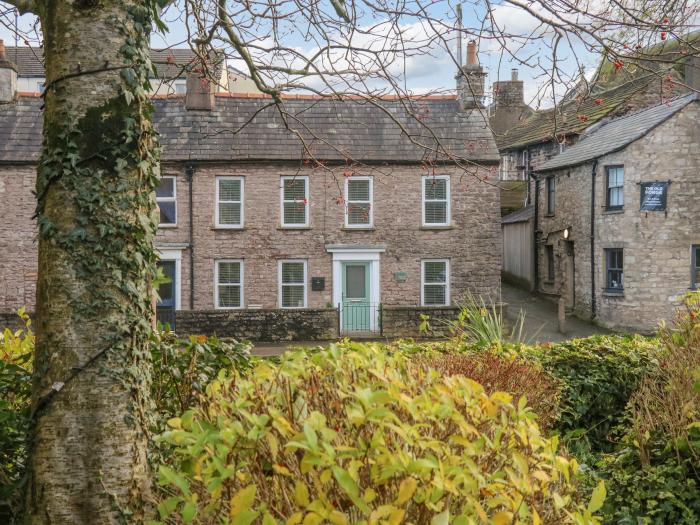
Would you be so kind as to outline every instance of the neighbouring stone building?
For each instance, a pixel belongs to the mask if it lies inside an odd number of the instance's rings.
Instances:
[[[568,92],[554,108],[530,111],[518,97],[522,89],[516,81],[506,82],[504,87],[494,85],[494,102],[498,100],[497,87],[508,102],[501,102],[502,112],[492,112],[491,122],[501,157],[499,177],[502,182],[502,210],[505,215],[531,203],[533,194],[532,172],[542,164],[575,144],[592,128],[604,122],[643,108],[655,105],[700,88],[700,60],[697,49],[689,46],[700,41],[700,30],[683,37],[683,45],[677,40],[670,40],[661,44],[640,50],[626,63],[603,59],[590,82],[584,82]],[[638,57],[650,57],[645,62]]]
[[[160,288],[159,315],[183,333],[208,333],[257,339],[322,339],[345,333],[415,334],[423,312],[437,319],[454,317],[456,303],[466,293],[483,295],[497,292],[500,285],[500,222],[498,189],[482,179],[496,175],[498,152],[481,104],[483,73],[474,52],[458,76],[461,95],[378,101],[383,109],[358,97],[338,100],[292,95],[284,99],[284,114],[264,95],[190,92],[181,96],[156,97],[154,119],[163,149],[162,180],[157,192],[161,221],[156,240],[163,272],[173,280]],[[38,94],[19,94],[0,100],[0,309],[5,313],[24,305],[33,308],[37,267],[33,194],[36,167],[41,147],[42,101]],[[16,69],[0,66],[0,93],[15,80]]]
[[[534,219],[536,246],[536,281],[538,291],[556,298],[564,297],[567,307],[580,316],[593,318],[608,326],[651,330],[662,320],[669,320],[687,290],[700,288],[700,110],[698,94],[690,94],[608,121],[584,136],[574,145],[536,168],[537,188]]]

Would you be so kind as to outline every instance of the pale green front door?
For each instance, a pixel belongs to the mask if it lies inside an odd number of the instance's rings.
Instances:
[[[343,332],[367,332],[371,330],[370,278],[370,262],[343,262],[342,267],[342,322]]]

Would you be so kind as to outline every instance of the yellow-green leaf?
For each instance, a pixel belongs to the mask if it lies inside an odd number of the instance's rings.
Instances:
[[[231,499],[230,504],[230,509],[229,514],[231,518],[235,518],[239,514],[250,509],[255,499],[256,491],[256,486],[253,483],[237,492]]]
[[[590,501],[588,505],[588,511],[592,514],[598,511],[602,506],[606,496],[606,490],[605,486],[604,481],[601,480],[597,486],[593,491]]]
[[[402,505],[408,501],[413,495],[417,487],[417,482],[415,478],[411,477],[407,477],[401,482],[396,500],[395,501],[395,505]]]
[[[296,504],[304,508],[308,506],[310,502],[309,499],[309,493],[308,489],[304,483],[300,481],[295,481],[295,489],[294,496]]]

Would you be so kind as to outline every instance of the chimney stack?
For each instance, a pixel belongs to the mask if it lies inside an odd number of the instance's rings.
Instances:
[[[3,40],[0,40],[0,104],[14,102],[17,90],[17,69],[15,64],[6,58],[5,48]]]
[[[514,68],[511,71],[511,79],[507,80],[497,81],[493,83],[493,106],[495,109],[502,108],[521,108],[524,104],[524,85],[523,81],[518,80],[518,70]]]
[[[185,102],[187,110],[196,110],[211,111],[215,106],[215,99],[214,90],[215,84],[209,78],[206,71],[202,68],[197,68],[188,72],[187,76]]]
[[[467,64],[462,66],[456,77],[458,95],[462,109],[471,109],[483,107],[483,98],[485,90],[485,80],[486,74],[479,63],[476,42],[472,39],[467,46]]]

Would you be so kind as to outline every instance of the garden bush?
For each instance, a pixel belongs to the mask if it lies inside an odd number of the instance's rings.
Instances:
[[[239,374],[223,375],[209,385],[201,405],[168,422],[172,429],[160,438],[175,448],[169,464],[160,467],[159,477],[166,493],[159,506],[160,517],[166,522],[252,524],[422,524],[600,523],[594,516],[604,497],[604,487],[599,487],[587,508],[578,501],[576,489],[577,462],[558,453],[558,440],[544,437],[524,399],[515,400],[505,392],[487,393],[481,385],[461,375],[445,376],[400,352],[389,352],[381,345],[348,343],[313,352],[295,352],[284,355],[278,365],[264,361],[244,377]]]
[[[190,408],[209,382],[223,369],[234,369],[245,371],[251,367],[250,344],[204,337],[193,337],[183,340],[170,331],[154,333],[151,341],[153,362],[152,379],[152,394],[155,404],[154,432],[158,433],[164,430],[166,420]],[[29,317],[22,308],[18,313],[25,324],[25,329],[14,331],[5,328],[0,334],[0,523],[22,522],[18,513],[21,506],[19,502],[24,473],[31,406],[31,381],[34,340]],[[151,447],[155,458],[164,458],[162,448]]]
[[[522,358],[535,361],[563,384],[559,416],[555,428],[560,431],[568,447],[582,458],[600,452],[609,452],[615,449],[616,444],[610,432],[625,424],[626,406],[646,375],[658,370],[658,358],[661,346],[658,340],[637,335],[616,335],[612,336],[595,336],[583,339],[574,339],[561,343],[537,346],[511,346],[510,350]]]
[[[9,523],[18,518],[16,511],[19,506],[18,488],[21,484],[26,458],[26,439],[30,418],[32,359],[34,344],[34,336],[31,329],[31,321],[22,308],[18,313],[24,323],[24,329],[13,331],[6,329],[0,331],[0,523]]]
[[[153,333],[151,342],[153,370],[152,397],[156,405],[161,422],[180,414],[192,406],[197,397],[203,393],[208,383],[215,378],[220,370],[236,369],[242,372],[252,367],[250,352],[252,345],[248,342],[240,342],[232,340],[222,340],[215,337],[193,336],[186,339],[179,338],[173,331],[165,330]]]
[[[478,382],[490,393],[503,391],[513,395],[515,399],[525,396],[529,407],[538,415],[538,422],[542,430],[550,428],[558,418],[561,387],[561,383],[537,365],[512,355],[498,354],[488,351],[473,353],[443,353],[433,352],[422,357],[423,362],[444,376],[463,375]]]
[[[661,327],[659,334],[663,347],[658,370],[644,378],[640,387],[631,398],[629,405],[629,425],[621,445],[613,454],[607,455],[599,465],[595,481],[600,478],[605,479],[610,488],[611,495],[604,510],[608,522],[623,524],[680,524],[687,525],[700,523],[700,389],[697,384],[697,371],[700,367],[700,292],[685,297],[682,307],[678,309],[673,325]]]

